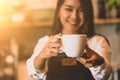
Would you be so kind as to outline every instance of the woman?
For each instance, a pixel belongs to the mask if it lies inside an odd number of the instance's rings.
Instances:
[[[58,0],[58,1],[55,14],[54,23],[52,31],[52,36],[46,36],[40,39],[35,47],[33,55],[27,60],[27,67],[29,74],[33,77],[37,79],[50,80],[108,80],[108,78],[111,72],[111,67],[110,62],[111,52],[110,47],[105,37],[95,34],[94,29],[93,19],[93,15],[92,4],[90,0]],[[63,35],[61,34],[87,34],[88,41],[87,42],[87,46],[83,55],[76,58],[76,60],[68,57],[63,53],[60,52],[61,46],[61,40],[58,38]],[[66,66],[62,65],[62,60],[67,59],[72,61],[69,62],[74,62],[78,63],[74,65],[72,64],[71,64],[68,66]]]

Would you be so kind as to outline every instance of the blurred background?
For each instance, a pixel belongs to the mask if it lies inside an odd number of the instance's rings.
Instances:
[[[49,34],[51,28],[56,4],[57,0],[0,0],[0,80],[33,80],[33,79],[29,77],[26,68],[26,63],[25,65],[26,60],[30,57],[33,52],[33,50],[39,38],[47,34]],[[93,2],[94,13],[95,21],[95,28],[96,32],[104,35],[107,37],[110,43],[112,51],[112,58],[111,63],[113,67],[113,76],[112,80],[120,80],[120,57],[119,59],[120,53],[120,0],[92,0]]]

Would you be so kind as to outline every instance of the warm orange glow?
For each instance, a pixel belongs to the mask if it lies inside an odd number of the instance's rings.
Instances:
[[[12,55],[8,55],[6,58],[6,63],[11,64],[14,62],[13,57]]]
[[[21,13],[21,12],[18,7],[20,4],[19,0],[0,0],[0,27],[7,27],[15,23],[22,22],[23,22],[25,18],[24,13]]]
[[[8,15],[9,17],[8,13],[9,15],[8,2],[10,1],[6,0],[0,0],[0,23],[7,22],[8,20]]]
[[[5,3],[5,1],[4,0],[0,0],[0,15],[2,15],[4,11]]]
[[[17,13],[12,16],[12,21],[15,22],[23,22],[25,20],[25,16],[24,13]]]

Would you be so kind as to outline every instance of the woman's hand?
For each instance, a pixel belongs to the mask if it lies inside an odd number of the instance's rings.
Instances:
[[[45,64],[46,64],[48,59],[53,56],[57,56],[59,52],[61,45],[61,39],[60,41],[61,34],[57,34],[59,35],[51,36],[50,37],[44,48],[42,49],[38,56],[37,55],[34,61],[34,65],[36,69],[40,70],[47,69],[45,66]]]
[[[78,61],[84,65],[85,67],[89,68],[90,67],[94,67],[100,65],[104,63],[104,61],[103,57],[102,57],[94,51],[87,46],[86,45],[86,50],[83,55],[83,56],[78,57],[77,60]]]
[[[40,54],[40,58],[46,59],[52,57],[53,56],[57,56],[59,52],[61,45],[61,39],[60,41],[61,34],[57,34],[59,35],[51,36],[50,37],[46,45],[43,49]]]

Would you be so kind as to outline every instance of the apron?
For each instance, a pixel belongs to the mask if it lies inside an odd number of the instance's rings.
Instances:
[[[89,69],[85,67],[84,66],[84,65],[79,62],[78,62],[75,60],[66,56],[65,53],[60,53],[58,56],[50,58],[48,62],[48,69],[49,69],[47,73],[46,80],[95,80],[92,75]]]

